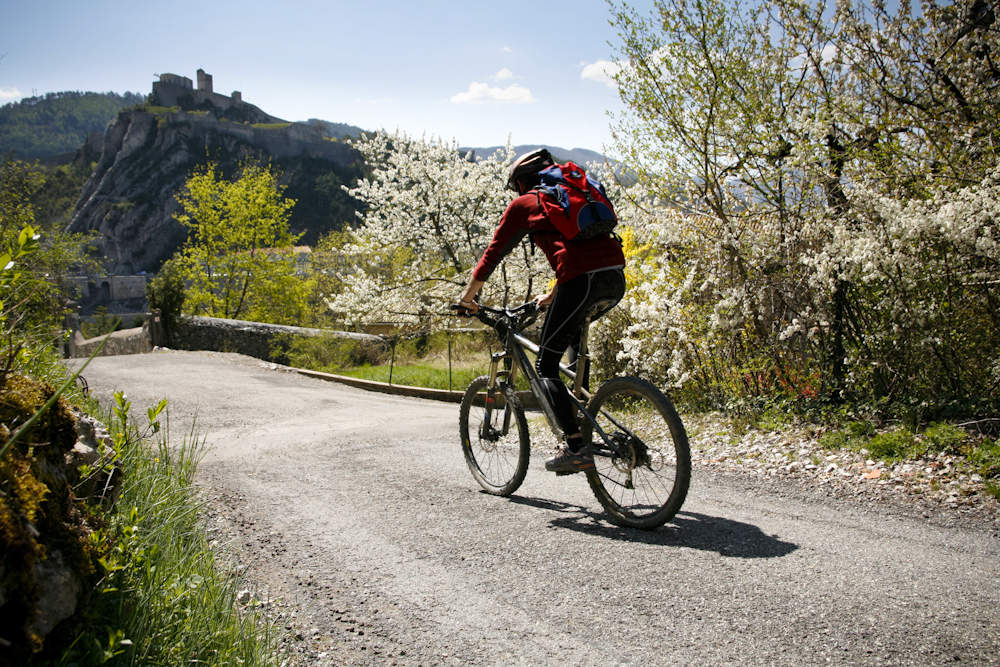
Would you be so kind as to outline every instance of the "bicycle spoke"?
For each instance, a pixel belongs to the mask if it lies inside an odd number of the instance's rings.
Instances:
[[[504,388],[494,389],[492,402],[488,409],[486,400],[488,377],[484,376],[473,381],[466,393],[460,412],[463,452],[473,475],[482,487],[489,492],[499,495],[508,495],[518,488],[526,473],[529,449],[528,431],[524,415],[511,390]]]
[[[648,383],[634,378],[618,378],[601,387],[590,406],[591,413],[596,415],[597,424],[611,442],[605,445],[589,423],[584,430],[595,443],[595,469],[588,477],[595,494],[615,521],[624,525],[647,528],[660,525],[675,515],[686,494],[690,473],[690,462],[686,437],[679,419],[665,396]]]

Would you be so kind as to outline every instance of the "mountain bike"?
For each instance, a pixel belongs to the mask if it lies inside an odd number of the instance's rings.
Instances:
[[[654,385],[637,377],[617,377],[604,382],[592,395],[583,384],[589,359],[587,344],[591,316],[611,306],[607,303],[596,303],[586,319],[574,369],[560,363],[560,371],[572,384],[571,395],[579,414],[583,443],[594,456],[595,468],[586,472],[587,480],[596,497],[614,523],[628,527],[648,529],[659,527],[674,517],[685,500],[691,476],[690,448],[682,421],[667,396]],[[533,301],[513,308],[493,308],[480,304],[475,317],[492,328],[504,349],[492,354],[489,373],[472,381],[464,394],[460,410],[460,432],[464,456],[474,478],[484,490],[494,495],[509,496],[519,488],[527,473],[531,446],[528,424],[516,387],[520,373],[554,434],[561,440],[563,435],[528,353],[538,354],[539,347],[522,333],[538,318],[539,308]]]

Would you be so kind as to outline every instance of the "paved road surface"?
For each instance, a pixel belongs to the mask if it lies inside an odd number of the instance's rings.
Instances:
[[[479,492],[459,452],[456,405],[370,393],[316,380],[237,355],[165,351],[146,355],[95,359],[84,374],[95,394],[107,398],[115,388],[126,391],[138,416],[161,397],[169,398],[171,434],[179,438],[195,424],[209,446],[198,477],[211,500],[211,516],[236,540],[234,547],[263,595],[278,599],[291,627],[303,637],[289,645],[310,663],[341,665],[885,665],[994,664],[1000,662],[1000,542],[995,529],[938,527],[916,516],[821,498],[738,477],[710,477],[697,470],[687,502],[675,521],[654,533],[623,529],[607,524],[582,475],[557,478],[541,469],[544,451],[535,456],[526,481],[514,499],[500,499]]]

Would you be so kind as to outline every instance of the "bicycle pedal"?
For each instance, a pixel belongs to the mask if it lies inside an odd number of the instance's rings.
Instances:
[[[556,471],[555,474],[557,476],[566,476],[576,474],[580,471]]]

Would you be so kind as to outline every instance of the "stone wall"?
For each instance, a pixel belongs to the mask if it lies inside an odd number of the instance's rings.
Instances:
[[[323,158],[340,165],[348,164],[354,156],[351,148],[345,143],[325,139],[321,128],[300,123],[291,123],[284,127],[280,127],[284,122],[278,122],[279,127],[258,127],[248,124],[220,121],[209,115],[200,116],[182,111],[165,113],[166,122],[169,127],[185,127],[191,137],[202,139],[210,135],[228,135],[236,139],[264,150],[272,157],[276,159],[306,155]]]
[[[280,350],[282,342],[287,344],[288,338],[294,336],[329,336],[354,341],[357,345],[373,348],[373,356],[388,353],[389,347],[384,339],[376,335],[287,326],[209,317],[184,317],[168,337],[161,324],[158,313],[152,313],[143,327],[118,331],[86,340],[77,330],[66,351],[68,357],[87,358],[105,342],[98,356],[105,356],[148,353],[156,346],[184,350],[202,350],[238,353],[269,361],[286,364],[289,360]]]
[[[158,328],[154,326],[152,339],[156,345],[186,350],[206,350],[238,353],[286,365],[289,359],[281,352],[276,350],[282,341],[291,336],[316,336],[329,335],[354,341],[359,345],[386,350],[388,345],[381,337],[365,334],[314,329],[208,317],[184,317],[171,333],[169,340],[162,340]]]
[[[208,104],[225,113],[230,112],[235,107],[240,109],[243,113],[256,118],[255,122],[279,123],[286,122],[279,118],[269,115],[258,107],[243,100],[241,94],[232,97],[214,92],[210,89],[193,89],[185,85],[179,85],[162,79],[153,83],[152,90],[152,98],[157,105],[167,107],[199,108],[204,105]]]
[[[133,276],[106,275],[102,276],[75,276],[68,279],[80,290],[79,299],[84,300],[101,299],[101,305],[108,305],[109,301],[140,299],[145,299],[146,293],[147,277],[143,275]]]
[[[78,358],[84,358],[88,357],[100,348],[99,356],[112,356],[147,353],[153,350],[148,323],[142,327],[123,330],[85,340],[79,331],[74,332],[74,342],[70,356]]]

